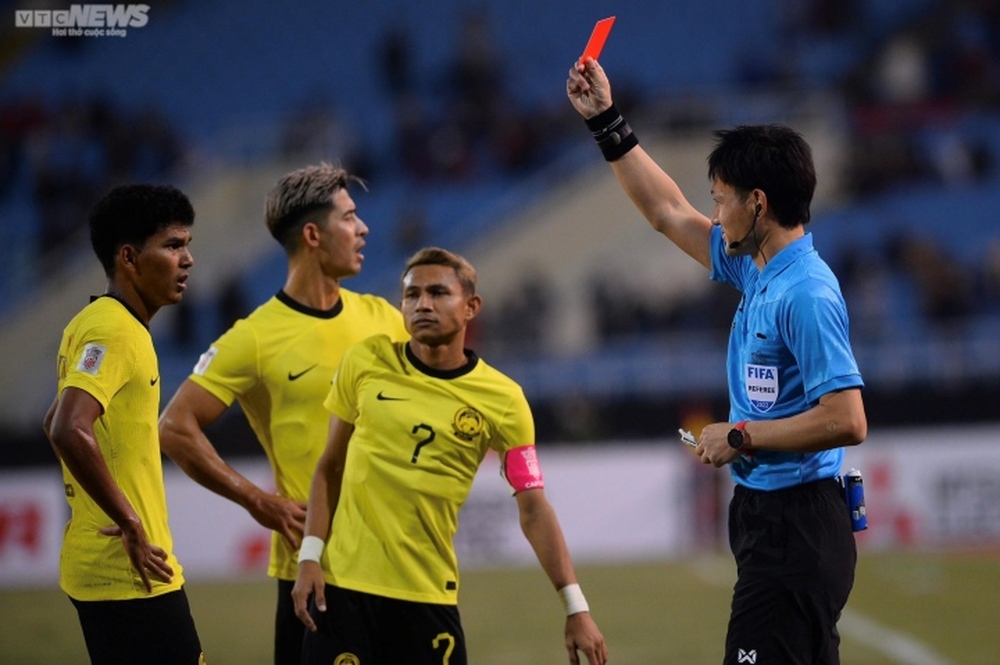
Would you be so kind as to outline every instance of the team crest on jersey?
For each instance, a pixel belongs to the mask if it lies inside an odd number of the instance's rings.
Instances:
[[[747,364],[746,369],[745,382],[747,397],[754,408],[759,411],[765,412],[770,410],[776,402],[779,391],[778,369],[774,366]]]
[[[473,408],[466,406],[458,410],[455,415],[452,423],[455,434],[460,438],[466,441],[471,441],[483,431],[485,419],[480,412]]]
[[[96,375],[101,365],[106,354],[106,346],[90,343],[85,345],[81,358],[77,366],[76,370]]]
[[[341,653],[334,661],[334,665],[360,665],[361,663],[360,659],[355,655],[351,653]]]

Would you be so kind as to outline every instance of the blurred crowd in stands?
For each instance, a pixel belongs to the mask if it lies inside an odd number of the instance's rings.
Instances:
[[[849,199],[864,200],[905,184],[926,183],[941,187],[998,180],[999,137],[959,129],[971,113],[1000,118],[1000,0],[943,0],[903,21],[887,34],[871,35],[865,24],[863,0],[780,1],[776,30],[781,45],[774,58],[746,59],[740,85],[791,88],[798,84],[797,55],[814,43],[833,43],[862,55],[841,72],[834,68],[826,82],[843,101],[851,140],[842,180]],[[464,13],[451,63],[435,80],[423,80],[412,64],[416,61],[410,27],[387,26],[376,52],[385,96],[393,110],[392,149],[387,156],[371,150],[374,143],[349,124],[335,100],[320,92],[289,111],[277,141],[279,157],[290,159],[338,155],[346,167],[363,177],[385,172],[422,186],[525,174],[556,155],[567,138],[579,143],[583,130],[556,89],[550,105],[520,106],[511,89],[487,11]],[[0,98],[0,206],[19,182],[28,186],[37,222],[36,243],[43,275],[49,259],[59,259],[61,245],[84,225],[86,208],[113,182],[143,179],[175,179],[184,172],[189,147],[183,129],[153,109],[126,111],[103,94],[57,103],[42,99]],[[992,244],[969,238],[982,246],[981,259],[975,266],[951,257],[930,237],[909,234],[878,246],[846,247],[836,261],[861,330],[878,331],[880,276],[902,277],[915,288],[921,316],[931,323],[955,323],[1000,303],[1000,241],[993,231]],[[598,279],[588,286],[602,339],[669,331],[727,329],[731,312],[729,293],[720,288],[687,302],[650,303],[643,293],[627,294]],[[543,338],[552,294],[543,276],[527,275],[522,292],[490,318],[490,337]],[[394,240],[405,253],[430,240],[426,214],[417,201],[400,211]],[[643,91],[652,100],[658,91]]]
[[[497,173],[515,175],[539,165],[557,145],[556,138],[567,134],[556,130],[569,123],[562,108],[522,108],[510,86],[489,14],[484,11],[471,10],[460,18],[458,37],[451,60],[437,80],[421,81],[411,66],[416,60],[409,34],[405,28],[393,27],[385,31],[380,47],[379,59],[384,86],[393,108],[395,146],[398,165],[406,176],[421,181],[438,179],[463,180]]]
[[[840,83],[849,110],[853,141],[851,157],[846,167],[851,193],[857,196],[872,195],[905,181],[935,181],[945,184],[973,180],[995,175],[997,156],[981,137],[965,137],[949,129],[965,114],[980,112],[1000,113],[1000,3],[993,0],[954,0],[937,3],[929,12],[920,13],[886,38],[869,55],[845,75]],[[928,145],[923,140],[929,132],[938,136]]]
[[[58,104],[40,98],[0,100],[0,201],[14,194],[13,188],[19,184],[27,188],[36,216],[36,246],[42,276],[61,258],[66,243],[85,225],[89,208],[110,187],[122,181],[171,178],[183,167],[184,149],[177,130],[154,108],[132,113],[119,108],[110,97],[96,93],[91,96],[68,100]]]

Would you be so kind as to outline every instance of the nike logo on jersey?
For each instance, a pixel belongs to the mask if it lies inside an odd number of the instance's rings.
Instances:
[[[290,372],[288,374],[288,381],[294,381],[301,377],[319,365],[317,363],[298,373],[294,373]]]
[[[408,401],[410,398],[394,397],[385,395],[380,391],[377,395],[377,400],[382,401]]]
[[[152,387],[156,385],[159,380],[159,376],[154,377],[156,378],[151,378],[150,381],[150,386]]]

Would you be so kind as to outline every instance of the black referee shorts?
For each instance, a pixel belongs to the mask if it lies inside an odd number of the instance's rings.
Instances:
[[[152,597],[128,600],[82,601],[70,598],[77,611],[92,665],[133,665],[140,663],[151,665],[203,665],[205,661],[185,591],[183,589]]]
[[[730,546],[738,565],[726,643],[724,665],[838,665],[840,637],[836,625],[853,586],[857,556],[856,545],[841,486],[834,478],[774,491],[757,491],[737,485],[730,504],[729,517]]]
[[[402,665],[468,665],[464,634],[457,606],[403,601],[327,585],[325,589],[327,612],[317,612],[314,601],[310,601],[310,613],[319,630],[315,634],[307,631],[303,646],[303,665]]]

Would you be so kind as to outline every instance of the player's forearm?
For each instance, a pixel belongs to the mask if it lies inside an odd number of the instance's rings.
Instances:
[[[328,539],[330,526],[339,498],[341,486],[340,477],[329,477],[330,470],[320,462],[311,485],[304,534],[318,537],[325,541]]]
[[[52,433],[52,424],[54,419],[54,415],[58,404],[58,399],[54,399],[47,411],[43,419],[42,427],[46,437],[51,443]]]
[[[53,431],[51,440],[61,459],[79,486],[108,516],[111,520],[125,532],[132,533],[141,521],[130,502],[113,479],[98,445],[92,434],[75,429],[70,431]]]
[[[58,405],[58,398],[55,398],[46,413],[44,417],[42,426],[47,440],[52,448],[53,452],[57,459],[61,459],[61,454],[58,449],[53,440],[52,428],[55,412]]]
[[[556,590],[577,582],[576,577],[562,531],[551,505],[546,502],[529,510],[522,510],[520,523],[523,533],[534,551],[541,566]]]
[[[235,470],[222,459],[204,433],[192,433],[179,428],[170,420],[162,419],[160,425],[160,433],[161,447],[166,455],[193,480],[207,489],[234,502],[252,512],[255,507],[257,497],[264,491]]]

